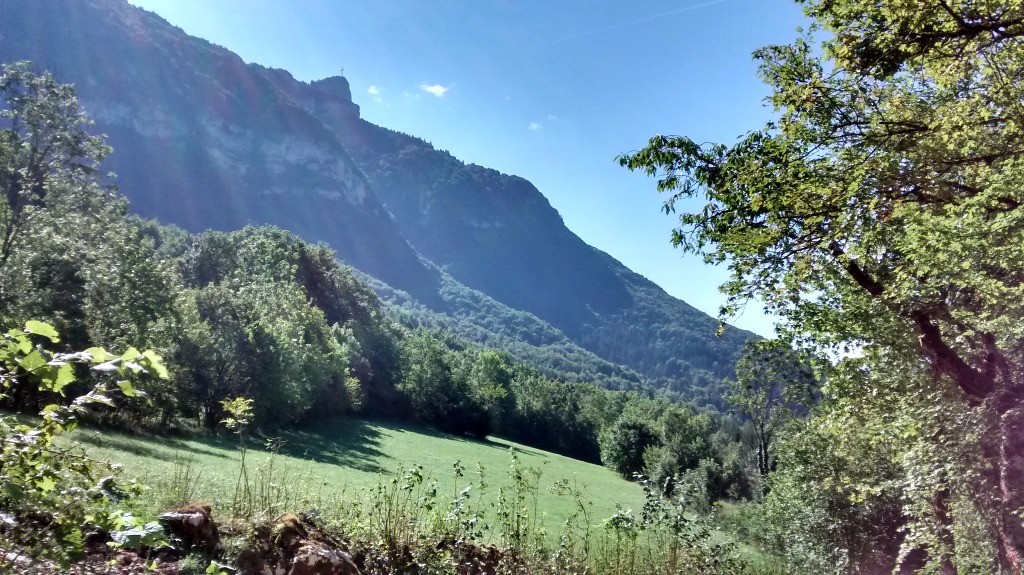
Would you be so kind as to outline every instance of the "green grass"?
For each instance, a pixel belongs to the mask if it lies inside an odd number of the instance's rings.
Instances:
[[[510,489],[510,448],[515,447],[521,465],[541,470],[536,506],[540,511],[539,522],[551,536],[558,536],[567,517],[577,509],[573,498],[553,493],[547,488],[562,478],[578,486],[589,503],[590,523],[595,526],[615,512],[617,505],[639,511],[644,502],[641,487],[626,481],[606,468],[495,438],[481,441],[439,433],[428,429],[383,421],[352,420],[305,431],[283,431],[276,453],[251,440],[246,465],[252,483],[274,484],[273,509],[297,511],[366,502],[375,485],[390,481],[415,464],[422,466],[424,475],[437,481],[442,502],[463,488],[473,484],[474,501],[480,494],[478,468],[482,468],[485,485],[479,504],[492,523],[498,488]],[[134,478],[151,487],[139,498],[140,506],[154,512],[184,500],[200,500],[212,504],[216,512],[228,513],[233,499],[239,468],[238,438],[232,435],[153,436],[84,428],[70,435],[70,441],[81,446],[89,457],[123,466],[124,478]],[[461,478],[456,478],[452,466],[458,461],[465,470]],[[259,481],[273,465],[269,480]]]

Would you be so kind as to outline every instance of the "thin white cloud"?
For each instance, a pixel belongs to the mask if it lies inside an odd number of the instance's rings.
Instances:
[[[548,113],[546,117],[547,121],[557,121],[558,119],[558,117],[556,115]]]
[[[556,40],[559,42],[581,38],[587,36],[634,25],[652,20],[664,18],[670,16],[719,4],[729,0],[710,0],[700,3],[686,6],[669,11],[647,16],[624,22],[621,22],[607,26],[572,35]]]
[[[449,91],[449,87],[438,84],[434,84],[430,85],[426,84],[421,84],[420,88],[423,91],[431,94],[439,98],[444,96]]]
[[[381,93],[380,89],[375,85],[371,85],[367,90],[368,94],[375,96],[379,96]]]
[[[541,124],[535,121],[531,121],[533,122],[530,122],[527,129],[532,131],[536,131],[541,129]]]

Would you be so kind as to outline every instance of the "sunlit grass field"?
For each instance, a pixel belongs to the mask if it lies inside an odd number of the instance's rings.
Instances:
[[[582,492],[590,524],[595,527],[620,508],[639,512],[643,504],[643,489],[603,467],[494,438],[483,441],[443,434],[423,428],[377,420],[353,420],[303,431],[290,430],[272,438],[250,438],[247,444],[246,471],[252,489],[267,492],[264,503],[268,510],[306,511],[312,509],[329,515],[332,506],[349,506],[367,503],[376,485],[401,479],[406,470],[420,465],[426,482],[436,481],[440,501],[450,500],[468,486],[472,503],[478,506],[489,524],[493,522],[499,487],[507,492],[513,488],[510,470],[514,448],[521,468],[534,468],[541,472],[528,502],[538,510],[537,523],[552,537],[558,537],[567,518],[579,510],[576,498],[557,494],[550,487],[562,479]],[[184,501],[197,500],[210,503],[216,513],[228,514],[235,499],[240,467],[239,437],[224,431],[219,435],[152,436],[107,430],[81,429],[69,435],[69,443],[81,447],[90,458],[121,466],[122,479],[134,478],[148,487],[137,500],[140,510],[154,513]],[[462,469],[460,478],[456,476],[456,464]]]

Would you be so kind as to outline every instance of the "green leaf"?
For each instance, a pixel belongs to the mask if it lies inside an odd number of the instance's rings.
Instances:
[[[56,485],[56,481],[52,477],[48,476],[44,476],[44,477],[37,479],[35,483],[37,488],[44,493],[51,491]]]
[[[51,387],[54,391],[63,395],[63,388],[69,384],[75,381],[74,365],[70,364],[64,364],[58,368],[55,379],[53,381]]]
[[[92,363],[96,364],[106,362],[118,357],[110,353],[105,349],[101,347],[92,347],[85,350],[85,353],[89,354],[92,358]]]
[[[25,325],[25,331],[28,333],[37,335],[48,338],[51,342],[55,343],[59,341],[59,335],[56,329],[49,324],[34,320],[28,320]]]
[[[8,332],[7,336],[11,339],[16,351],[25,354],[32,350],[32,342],[25,333],[20,330],[13,329]]]
[[[34,350],[27,355],[19,360],[20,366],[25,370],[30,372],[38,369],[46,365],[47,362],[38,350]]]
[[[163,379],[167,379],[169,376],[168,371],[164,365],[162,357],[152,350],[147,350],[143,352],[143,356],[148,360],[148,366],[151,370],[156,372],[158,378]]]
[[[133,347],[130,347],[122,354],[121,359],[126,362],[131,361],[136,361],[141,354],[137,348]]]
[[[136,397],[137,393],[130,381],[126,380],[119,380],[117,384],[123,394],[128,397]]]

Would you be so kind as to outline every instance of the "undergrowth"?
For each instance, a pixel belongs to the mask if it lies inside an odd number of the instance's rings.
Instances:
[[[324,495],[314,474],[293,475],[287,467],[275,466],[274,455],[244,474],[238,492],[246,494],[244,501],[222,502],[217,519],[227,527],[223,561],[246,545],[246,537],[256,525],[269,523],[285,512],[297,512],[348,543],[348,551],[358,558],[364,573],[511,573],[621,575],[702,573],[713,574],[777,573],[771,566],[749,564],[736,546],[714,529],[714,516],[694,512],[686,492],[666,499],[649,482],[642,482],[646,501],[641,509],[621,509],[609,518],[595,518],[585,486],[577,478],[545,484],[542,468],[523,465],[514,447],[504,472],[511,481],[493,490],[482,465],[471,469],[456,461],[445,478],[434,476],[421,466],[403,467],[373,486]],[[566,517],[559,533],[550,533],[540,519],[539,495],[543,490],[571,501],[574,511]],[[195,492],[194,484],[199,474],[188,459],[179,461],[170,482],[160,488],[182,503]],[[490,571],[467,570],[471,560],[481,561],[488,556]]]

